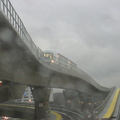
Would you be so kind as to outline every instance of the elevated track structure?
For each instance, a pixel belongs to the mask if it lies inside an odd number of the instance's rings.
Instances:
[[[44,52],[38,47],[35,44],[32,40],[25,27],[19,16],[14,9],[9,0],[0,0],[0,79],[2,82],[2,86],[0,86],[0,101],[1,103],[8,100],[21,98],[26,87],[30,86],[34,98],[35,104],[35,114],[34,119],[37,120],[42,120],[44,119],[46,115],[46,111],[50,110],[49,109],[49,104],[48,102],[51,88],[60,88],[65,89],[64,95],[66,100],[66,101],[71,100],[75,102],[76,101],[71,98],[78,98],[77,102],[78,101],[87,96],[89,96],[93,99],[96,95],[101,96],[100,100],[104,100],[108,96],[110,97],[114,88],[107,88],[99,84],[94,80],[86,73],[80,69],[76,66],[69,66],[71,65],[65,63],[58,58],[53,58],[54,62],[50,61],[49,62],[49,63],[44,60]],[[74,95],[72,94],[75,93]]]

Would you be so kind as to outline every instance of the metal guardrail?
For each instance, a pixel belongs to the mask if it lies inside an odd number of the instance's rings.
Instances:
[[[22,21],[14,9],[10,1],[8,0],[0,0],[0,9],[3,14],[12,26],[14,29],[22,39],[27,46],[39,61],[44,64],[43,55],[43,51],[35,45],[35,44],[32,40],[25,27]],[[68,68],[70,69],[75,67],[73,66],[69,67],[69,64],[66,63],[65,65],[64,61],[62,62],[63,61],[57,63],[61,66],[63,66]],[[60,58],[54,58],[54,60],[58,59]]]
[[[15,30],[26,44],[30,49],[35,56],[37,57],[38,53],[38,50],[36,46],[32,40],[25,27],[23,24],[23,23],[18,15],[11,4],[12,3],[8,0],[0,0],[0,9],[1,11],[10,23]],[[42,52],[43,51],[39,49],[40,55]]]

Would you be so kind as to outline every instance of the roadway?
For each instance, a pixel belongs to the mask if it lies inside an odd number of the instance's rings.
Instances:
[[[34,112],[35,110],[34,103],[26,103],[20,102],[6,101],[8,102],[0,103],[0,116],[7,116],[17,118],[21,117],[19,118],[25,119],[34,120]],[[52,106],[51,104],[50,110],[52,110],[50,115],[48,116],[46,116],[46,118],[48,117],[52,119],[50,120],[62,120],[60,119],[65,120],[83,120],[84,118],[83,116],[76,112],[72,110],[69,110],[67,107],[63,106],[65,107],[57,106]]]
[[[28,103],[22,103],[7,101],[8,102],[0,103],[0,116],[7,116],[16,118],[20,118],[25,119],[34,120],[35,118],[34,119],[35,115],[34,117],[35,109],[34,104]],[[51,112],[50,117],[54,120],[60,120],[60,116],[61,117],[58,113],[54,112]],[[50,116],[45,116],[48,117]]]

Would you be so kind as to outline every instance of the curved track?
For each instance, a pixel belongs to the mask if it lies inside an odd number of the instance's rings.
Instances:
[[[62,116],[63,120],[84,120],[84,118],[81,114],[76,112],[72,110],[68,110],[70,109],[63,107],[65,108],[62,108],[58,106],[55,107],[51,106],[51,108],[52,110],[57,112],[58,113]]]

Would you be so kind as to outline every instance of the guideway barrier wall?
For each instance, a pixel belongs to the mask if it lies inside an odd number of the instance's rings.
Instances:
[[[105,99],[102,103],[101,105],[96,108],[95,107],[94,113],[97,114],[102,111],[102,110],[105,106],[106,104],[109,100],[116,87],[113,87],[106,98]]]
[[[120,92],[120,88],[118,89],[117,89],[111,103],[108,109],[108,110],[103,117],[103,119],[109,119],[112,115],[115,109],[116,105]],[[118,112],[118,114],[119,114],[119,113]]]

